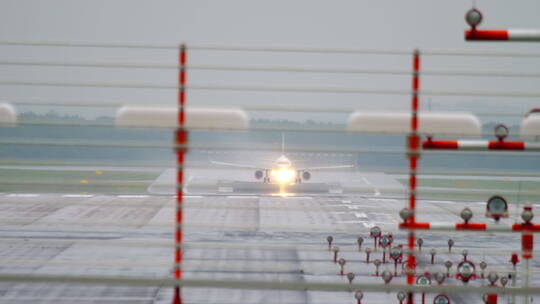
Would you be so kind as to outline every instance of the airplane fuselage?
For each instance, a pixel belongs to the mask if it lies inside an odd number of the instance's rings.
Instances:
[[[281,155],[274,163],[273,167],[270,171],[267,177],[267,182],[279,184],[292,184],[298,182],[298,173],[292,165],[291,161],[284,155]]]

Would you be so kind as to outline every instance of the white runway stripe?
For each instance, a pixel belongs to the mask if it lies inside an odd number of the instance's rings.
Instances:
[[[18,194],[14,193],[16,194],[12,194],[6,195],[9,197],[38,197],[41,195],[39,194]]]
[[[69,198],[87,198],[94,197],[94,195],[86,194],[64,194],[66,195],[62,195],[62,197]]]

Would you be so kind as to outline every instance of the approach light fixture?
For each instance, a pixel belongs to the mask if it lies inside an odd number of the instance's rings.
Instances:
[[[499,218],[504,218],[508,217],[508,204],[504,197],[497,195],[495,195],[488,199],[486,207],[486,217],[488,217],[492,218],[497,222],[501,219]]]
[[[472,262],[468,261],[463,261],[458,264],[457,269],[457,273],[456,277],[462,281],[463,283],[467,283],[470,280],[475,278],[476,277],[475,270],[475,266]]]
[[[482,22],[483,16],[481,12],[477,9],[475,8],[473,8],[466,12],[465,19],[467,23],[473,30]]]
[[[494,134],[498,139],[499,141],[503,141],[509,134],[509,129],[503,124],[499,124],[495,126],[494,130]]]
[[[467,207],[468,208],[465,208],[461,211],[460,216],[464,221],[467,224],[469,220],[473,217],[473,213],[471,209]]]
[[[523,211],[521,215],[522,218],[525,223],[530,223],[534,216],[531,206],[525,206]]]

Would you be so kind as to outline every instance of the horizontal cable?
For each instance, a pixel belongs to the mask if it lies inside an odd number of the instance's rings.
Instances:
[[[311,266],[309,270],[297,263],[277,260],[273,261],[262,260],[253,260],[245,259],[233,261],[227,258],[227,264],[219,260],[213,261],[185,258],[179,268],[186,272],[198,273],[199,272],[211,273],[224,272],[233,273],[237,272],[242,273],[264,273],[268,272],[275,273],[308,272],[314,275],[337,274],[339,266],[333,263],[329,257],[327,260],[318,260],[306,259],[301,262],[308,262]],[[98,261],[84,260],[79,261],[75,260],[57,260],[35,259],[0,259],[0,264],[9,269],[9,265],[36,265],[49,267],[54,266],[60,267],[67,266],[90,267],[119,267],[123,268],[127,267],[132,268],[171,268],[176,266],[170,261],[155,261],[146,263],[141,261],[117,260]],[[367,269],[362,269],[364,272],[354,271],[357,279],[363,276],[372,276],[372,272],[375,268],[373,263],[369,264],[365,263],[363,254],[356,259],[347,259],[347,263],[361,263]],[[485,272],[486,274],[492,271],[501,272],[508,272],[510,267],[498,266],[490,266]],[[394,264],[392,260],[390,264],[384,264],[384,268],[393,268]],[[455,277],[456,271],[450,271],[450,276]],[[540,271],[532,270],[531,274],[539,274]],[[441,265],[429,265],[434,268]],[[401,279],[405,276],[400,275]]]
[[[407,95],[411,94],[411,90],[388,89],[361,89],[349,87],[295,87],[252,85],[244,85],[193,84],[184,86],[186,89],[197,90],[213,90],[236,91],[280,92],[317,93],[367,94],[386,95]],[[72,87],[92,87],[115,88],[159,89],[179,89],[179,85],[167,84],[147,83],[125,82],[85,82],[45,81],[15,81],[1,80],[0,85],[31,86],[49,86]],[[474,90],[468,91],[422,90],[420,94],[426,96],[472,96],[495,97],[521,97],[525,98],[540,97],[540,92],[499,92]]]
[[[455,56],[462,57],[460,56],[495,57],[526,57],[533,58],[535,57],[540,58],[540,53],[530,52],[514,52],[491,50],[486,49],[480,50],[474,50],[470,49],[466,50],[448,50],[426,49],[421,51],[421,55],[434,56]]]
[[[190,44],[186,44],[188,50],[221,51],[271,52],[310,53],[363,54],[382,55],[413,55],[413,50],[366,49],[356,48],[299,47],[252,46],[215,45],[207,44]],[[155,43],[133,42],[112,42],[56,41],[35,41],[13,40],[1,40],[0,45],[25,46],[75,47],[117,48],[154,49],[179,49],[181,43]],[[461,56],[504,57],[540,57],[540,53],[528,52],[513,52],[490,50],[452,50],[422,49],[420,55],[437,56]]]
[[[88,220],[80,219],[58,223],[58,220],[41,220],[34,218],[2,218],[2,226],[15,225],[24,225],[32,222],[32,228],[45,227],[49,227],[54,224],[58,227],[83,227],[89,231],[93,231],[97,232],[104,227],[111,228],[163,228],[167,227],[174,228],[173,223],[169,222],[150,222],[150,220],[142,220],[124,221],[120,222],[117,220]],[[264,230],[286,232],[305,233],[309,232],[328,233],[342,232],[343,233],[357,231],[359,223],[343,223],[338,227],[311,225],[297,225],[293,224],[287,225],[264,225]],[[248,224],[229,224],[196,223],[186,222],[183,227],[179,226],[177,228],[189,231],[202,231],[209,232],[213,231],[217,232],[226,230],[231,231],[240,231],[244,232],[251,231],[255,232],[261,229],[258,223]],[[98,227],[98,230],[91,230],[92,226],[94,228]]]
[[[359,135],[383,135],[404,136],[408,135],[408,131],[404,131],[400,132],[371,130],[359,132],[355,131],[348,131],[345,126],[334,125],[326,126],[300,126],[296,127],[292,126],[260,126],[255,123],[255,124],[247,128],[248,131],[255,132],[296,132],[319,133],[345,133]],[[124,126],[118,127],[112,122],[102,123],[94,121],[73,122],[57,120],[47,121],[30,121],[22,120],[17,122],[17,126],[22,126],[29,125],[33,126],[88,127],[95,127],[129,129],[142,129],[146,128],[168,130],[175,130],[175,127],[150,127]],[[245,132],[246,130],[232,130],[224,129],[222,130],[198,128],[184,128],[189,131],[230,132]],[[494,132],[488,132],[481,132],[478,136],[494,136]],[[422,132],[417,132],[421,136],[429,136],[433,137],[434,133]],[[538,136],[520,136],[521,138],[536,139]],[[472,137],[469,135],[465,135],[462,137]]]
[[[142,148],[177,149],[200,150],[240,151],[280,151],[280,147],[265,147],[249,145],[222,146],[198,144],[178,145],[162,143],[150,143],[142,141],[129,141],[123,142],[99,141],[93,140],[89,141],[57,140],[31,139],[26,138],[24,139],[0,139],[0,144],[25,145],[71,146],[82,147],[121,148]],[[333,147],[301,147],[303,148],[291,147],[287,148],[288,152],[340,153],[379,153],[398,154],[407,152],[402,148],[397,148],[393,147],[384,149],[382,148],[337,148]],[[421,154],[446,155],[493,155],[497,154],[504,155],[527,156],[536,157],[540,156],[540,152],[530,151],[520,151],[498,150],[481,151],[459,150],[423,150]]]
[[[95,42],[71,41],[34,41],[12,40],[1,40],[0,45],[23,46],[38,46],[61,47],[84,47],[107,48],[124,48],[147,49],[179,49],[180,44],[161,43],[148,43],[126,42]]]
[[[85,197],[77,194],[66,194],[62,196],[63,201],[55,201],[53,206],[70,206],[74,204],[73,200],[78,200],[76,206],[108,208],[116,207],[141,209],[168,208],[174,208],[175,196],[146,194],[117,197],[115,201],[110,201],[105,205],[90,198],[99,198],[102,194],[85,194]],[[188,195],[184,196],[184,208],[194,209],[195,211],[206,210],[259,210],[258,205],[249,206],[246,200],[266,200],[270,198],[281,199],[280,195],[264,194],[260,195],[223,194],[205,195],[205,203],[200,202],[203,196],[199,198]],[[364,195],[358,192],[349,194],[343,193],[341,198],[348,198],[356,200],[387,200],[404,201],[409,198],[405,195],[398,196],[397,193],[406,191],[400,188],[386,188],[376,187],[379,190],[394,192],[396,196],[380,195]],[[30,200],[23,200],[16,192],[12,202],[8,199],[3,198],[3,206],[47,206],[51,204],[34,199]],[[490,190],[474,189],[460,189],[456,191],[439,189],[440,190],[424,191],[420,188],[417,193],[421,195],[432,194],[450,194],[462,194],[479,193],[492,194]],[[356,203],[351,205],[330,205],[321,207],[321,212],[339,212],[344,213],[348,211],[352,213],[359,211],[366,211]],[[306,211],[305,207],[295,206],[268,206],[263,207],[265,211],[273,212],[278,211]],[[516,194],[540,196],[540,194],[533,191],[523,191],[507,190],[496,192],[500,195]],[[34,183],[32,182],[15,183],[13,184],[31,186],[44,185],[62,185],[67,183],[53,182]],[[238,204],[229,201],[226,205],[216,202],[208,202],[210,198],[233,199],[242,203]],[[430,214],[452,214],[459,216],[458,211],[452,212],[442,209],[430,210]],[[371,193],[375,187],[370,186],[360,186],[355,190]],[[470,201],[478,204],[478,200],[451,200],[465,207],[471,207],[465,204]],[[416,200],[427,201],[436,206],[438,200],[420,197]],[[315,196],[307,194],[310,198],[332,198],[324,196]],[[290,199],[302,198],[302,196],[294,195]],[[439,200],[447,201],[452,199],[448,198]],[[349,210],[348,206],[357,207]],[[109,195],[102,198],[111,199]],[[90,186],[95,184],[91,181]]]
[[[17,99],[8,101],[13,105],[27,105],[58,106],[81,107],[108,107],[117,108],[123,106],[133,105],[142,106],[150,106],[173,107],[177,106],[176,104],[164,101],[160,102],[150,101],[125,101],[85,100],[38,100],[34,99],[22,100]],[[356,107],[327,106],[307,105],[301,105],[289,104],[287,105],[245,105],[235,106],[247,111],[264,111],[287,112],[329,113],[327,112],[338,113],[351,113],[359,109]],[[521,117],[523,117],[525,113],[491,112],[481,112],[475,111],[474,114],[481,116]],[[224,107],[220,104],[196,104],[200,107]],[[231,107],[235,107],[233,104]]]
[[[261,47],[239,46],[211,45],[192,45],[187,45],[188,50],[223,51],[237,51],[260,52],[286,52],[317,53],[359,54],[390,55],[411,55],[412,51],[398,51],[375,49],[332,48],[298,47],[297,48],[277,47]],[[25,46],[41,46],[64,47],[86,47],[109,48],[128,48],[151,49],[179,49],[180,44],[139,43],[121,42],[80,42],[58,41],[32,41],[10,40],[2,40],[0,45]]]
[[[225,249],[238,250],[250,250],[273,251],[277,252],[284,251],[323,252],[328,252],[326,238],[318,244],[278,243],[273,243],[265,242],[265,244],[245,242],[184,242],[178,246],[186,250],[204,249],[205,250],[221,250]],[[102,240],[80,239],[73,240],[65,239],[49,238],[45,236],[42,240],[37,237],[29,238],[24,240],[25,244],[47,245],[54,244],[72,245],[75,240],[78,246],[98,246],[164,248],[172,248],[176,247],[174,240],[164,241],[152,240]],[[508,249],[488,248],[482,249],[466,247],[462,247],[454,245],[450,254],[445,246],[443,251],[437,251],[437,255],[443,254],[457,256],[461,257],[463,249],[467,249],[469,256],[472,260],[478,260],[480,256],[488,255],[491,256],[509,256],[513,253],[521,251],[518,249]],[[360,252],[357,244],[347,244],[335,240],[333,244],[339,247],[341,253],[347,252],[347,254],[358,253],[358,259],[362,261],[365,259],[365,248],[371,248],[371,254],[382,254],[382,248],[372,248],[372,239],[368,238],[367,231],[364,233],[365,241]],[[414,251],[417,256],[424,255],[430,255],[429,251],[431,247],[425,244],[422,251],[416,249]],[[21,243],[21,239],[5,238],[0,238],[3,243],[14,244]],[[437,232],[422,232],[419,235],[437,234]],[[399,244],[396,233],[394,233],[394,244]],[[455,232],[454,235],[460,234],[464,237],[468,232]],[[402,243],[406,243],[405,236]],[[357,233],[357,235],[362,235],[362,233]]]
[[[316,73],[366,74],[408,75],[412,74],[410,70],[373,69],[340,67],[323,67],[259,65],[222,65],[200,64],[190,64],[184,67],[193,70],[235,71],[287,72]],[[58,61],[40,61],[18,60],[0,60],[0,65],[44,66],[73,67],[110,68],[127,68],[150,69],[178,69],[182,67],[176,64],[156,63],[119,63],[97,62],[80,62]],[[502,71],[469,71],[435,70],[423,70],[421,75],[442,76],[462,76],[485,77],[508,77],[531,78],[536,78],[540,77],[540,73],[526,72],[514,73]]]
[[[349,292],[360,289],[364,292],[397,292],[402,291],[407,292],[444,293],[448,294],[455,293],[480,294],[491,293],[515,295],[540,295],[540,287],[516,287],[510,288],[486,286],[482,287],[463,285],[432,285],[426,286],[398,284],[383,284],[382,278],[380,283],[343,283],[272,280],[250,280],[182,279],[178,280],[165,278],[145,277],[105,276],[48,275],[24,274],[11,274],[1,273],[0,281],[4,282],[21,283],[78,284],[135,286],[148,286],[171,287],[175,286],[188,287],[223,288],[257,290],[275,290],[304,291],[308,290],[325,291],[344,291]]]
[[[97,167],[101,170],[114,171],[145,171],[151,168],[155,171],[161,171],[163,169],[172,169],[181,167],[176,167],[175,160],[159,162],[150,162],[143,160],[139,161],[135,160],[127,162],[113,162],[105,160],[87,160],[83,161],[71,160],[62,161],[46,159],[32,158],[34,159],[0,159],[0,169],[23,169],[28,166],[35,167],[31,169],[39,170],[43,167],[55,166],[58,170],[67,167],[78,167],[82,170],[89,170],[94,171]],[[490,169],[480,169],[476,170],[470,169],[449,169],[427,168],[425,166],[417,169],[417,179],[429,178],[433,175],[443,175],[450,179],[456,176],[489,176],[510,177],[540,177],[540,173],[532,171],[517,171]],[[409,169],[369,167],[369,171],[378,171],[392,175],[403,175],[403,178],[408,178]],[[216,168],[216,166],[209,161],[203,162],[188,159],[183,168]],[[228,167],[227,170],[242,170],[242,168]],[[211,151],[201,150],[199,153],[206,155]]]
[[[177,228],[189,231],[203,231],[208,232],[212,231],[216,232],[223,231],[258,231],[262,229],[266,231],[303,233],[309,232],[324,233],[358,233],[358,229],[361,225],[359,221],[352,220],[342,222],[333,225],[323,226],[317,224],[307,225],[287,224],[289,225],[264,225],[261,227],[258,223],[246,224],[221,224],[196,222],[187,222],[182,226],[177,226]],[[2,226],[15,225],[25,225],[31,223],[33,228],[44,227],[49,227],[52,225],[57,225],[54,227],[84,227],[87,229],[90,227],[99,227],[95,232],[104,227],[114,228],[160,228],[173,227],[172,218],[170,222],[163,221],[159,222],[148,220],[125,220],[119,221],[118,219],[106,220],[80,219],[58,222],[58,220],[46,220],[33,217],[24,218],[8,217],[2,219]],[[509,225],[506,227],[502,226],[495,232],[511,234],[522,233],[519,231],[513,231]],[[397,224],[392,224],[390,229],[386,228],[390,231],[394,232],[398,230]],[[493,233],[493,231],[474,231],[478,234]],[[448,234],[448,230],[441,230],[436,232]],[[435,228],[429,233],[436,233]]]
[[[105,186],[116,187],[143,186],[148,185],[149,180],[121,181],[85,181],[84,184],[79,181],[52,180],[54,181],[40,180],[42,181],[1,181],[0,185],[41,186],[73,186],[98,187]],[[460,188],[424,187],[419,186],[416,191],[416,194],[427,200],[432,195],[441,195],[443,194],[449,197],[443,200],[451,199],[452,195],[475,194],[494,194],[492,189],[471,188],[465,187]],[[361,186],[353,188],[354,191],[365,191],[365,193],[371,193],[374,188],[380,191],[386,191],[390,193],[398,194],[406,189],[399,187],[376,187],[362,184]],[[502,190],[500,189],[495,192],[501,195],[510,195],[535,196],[540,197],[540,193],[534,190],[527,191],[523,190],[510,190],[512,189]],[[387,197],[376,196],[368,198],[395,199],[400,198],[395,196]],[[353,192],[348,195],[362,195],[363,193],[359,193]],[[279,197],[281,193],[277,193],[273,196]],[[253,183],[263,183],[253,181]],[[235,195],[229,193],[228,195]],[[215,187],[218,187],[216,183]]]
[[[14,159],[4,158],[0,160],[0,167],[6,167],[1,169],[24,169],[24,167],[32,166],[36,170],[40,170],[39,166],[43,168],[53,166],[60,168],[75,167],[79,167],[83,170],[95,170],[96,167],[105,167],[106,170],[117,171],[125,171],[130,170],[135,171],[139,170],[144,171],[150,168],[157,170],[165,168],[172,168],[175,164],[175,160],[165,161],[129,160],[129,161],[97,160],[88,160],[83,162],[80,160],[64,160],[66,161],[36,158],[18,159]]]

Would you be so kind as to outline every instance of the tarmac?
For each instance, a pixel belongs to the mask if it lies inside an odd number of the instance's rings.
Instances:
[[[345,272],[355,272],[354,282],[382,282],[372,261],[383,258],[381,249],[372,252],[367,264],[365,248],[374,246],[369,234],[370,227],[379,226],[384,233],[393,233],[393,246],[406,243],[406,233],[398,230],[399,210],[405,206],[405,189],[392,177],[378,172],[340,171],[313,174],[311,183],[329,185],[326,192],[304,193],[258,193],[225,185],[241,181],[248,184],[253,182],[252,172],[202,169],[188,171],[184,211],[184,240],[187,247],[182,265],[184,278],[246,280],[256,280],[349,283],[333,260],[333,253],[328,250],[327,236],[333,236],[333,246],[340,246],[339,257],[346,258]],[[175,196],[170,194],[174,189],[174,170],[165,170],[145,195],[0,193],[0,272],[4,274],[77,275],[172,278]],[[419,233],[425,242],[418,258],[418,271],[445,271],[443,261],[450,260],[455,266],[462,258],[461,253],[464,248],[470,252],[468,259],[478,264],[482,259],[488,266],[485,272],[496,271],[502,275],[511,274],[510,254],[521,247],[519,234],[466,233]],[[171,303],[172,289],[163,287],[103,286],[69,284],[0,283],[0,303]],[[218,288],[183,288],[183,303],[355,303],[353,292],[340,292],[222,289]],[[458,223],[460,210],[467,206],[476,214],[473,220],[484,221],[485,202],[456,202],[449,200],[420,200],[418,204],[418,221]],[[363,303],[398,303],[395,293],[364,293]],[[452,303],[483,303],[480,294],[450,294]],[[539,258],[533,258],[533,285],[539,285]],[[516,211],[511,209],[510,218],[501,220],[501,225],[515,223]],[[405,278],[398,264],[398,275],[392,283],[405,283]],[[488,285],[487,280],[479,278],[468,283],[473,286]],[[394,262],[381,264],[380,270],[394,271]],[[452,252],[448,251],[447,242],[450,237],[456,242]],[[463,284],[452,276],[444,284]],[[437,249],[433,265],[429,251],[432,247]],[[432,303],[434,294],[426,294],[426,303]],[[356,244],[359,236],[365,238],[361,248]],[[521,262],[516,283],[521,284]],[[416,295],[416,303],[420,303],[420,295]],[[385,193],[386,189],[392,189],[391,194]],[[396,197],[396,191],[404,194]]]

